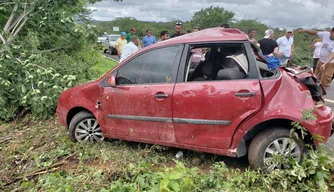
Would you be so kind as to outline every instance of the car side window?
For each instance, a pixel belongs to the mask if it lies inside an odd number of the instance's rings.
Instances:
[[[244,79],[248,79],[249,69],[249,64],[247,56],[244,45],[241,43],[228,43],[224,44],[203,45],[203,47],[196,45],[196,47],[192,47],[190,53],[195,52],[192,50],[207,50],[204,58],[202,57],[196,60],[192,58],[193,54],[189,57],[185,77],[184,82],[195,81],[230,80]]]
[[[137,57],[130,61],[118,70],[116,81],[117,85],[132,84],[141,84],[164,83],[173,83],[171,78],[171,74],[174,61],[176,55],[178,50],[178,46],[173,46],[171,47],[167,47],[153,50],[145,53]]]

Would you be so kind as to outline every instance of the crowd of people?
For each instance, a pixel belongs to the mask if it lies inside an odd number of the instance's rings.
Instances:
[[[330,86],[334,72],[334,28],[330,31],[322,31],[320,32],[312,30],[300,30],[299,33],[306,33],[311,35],[318,36],[312,43],[310,46],[315,49],[313,57],[313,71],[325,89]],[[283,65],[288,64],[289,61],[293,60],[294,46],[293,29],[287,29],[284,36],[280,37],[275,41],[274,30],[268,28],[264,33],[264,37],[258,41],[255,39],[256,31],[255,29],[249,29],[247,35],[249,41],[257,45],[261,50],[264,55],[278,58]],[[169,32],[166,30],[161,31],[160,36],[158,40],[152,35],[152,31],[149,29],[146,30],[146,34],[141,40],[135,36],[136,30],[135,28],[131,28],[130,33],[121,32],[121,36],[116,42],[116,50],[121,62],[122,61],[139,50],[143,48],[159,42],[164,41],[170,38],[174,38],[185,34],[183,31],[183,27],[182,23],[178,22],[175,25],[175,33],[169,36]],[[196,65],[201,58],[205,50],[199,49],[193,49],[192,65]],[[198,32],[200,28],[195,26],[192,31],[187,29],[186,33]],[[229,24],[223,24],[219,27],[225,28],[229,28]]]

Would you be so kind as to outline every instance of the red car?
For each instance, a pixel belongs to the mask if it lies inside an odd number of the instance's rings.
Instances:
[[[236,29],[211,28],[171,39],[152,45],[129,57],[98,80],[66,90],[62,94],[59,99],[57,111],[60,122],[65,126],[69,127],[69,134],[73,141],[84,142],[94,142],[107,138],[111,138],[169,146],[234,157],[241,157],[247,155],[252,168],[267,167],[274,154],[288,154],[297,160],[301,160],[305,144],[319,144],[311,138],[316,134],[323,137],[323,143],[330,137],[333,117],[331,109],[323,104],[323,90],[310,70],[281,67],[269,71],[264,57],[257,47],[247,40],[247,36],[242,32]],[[300,122],[309,133],[302,141],[300,136],[289,143],[291,123],[302,119],[302,109],[313,109],[317,119]],[[196,49],[200,49],[205,55],[193,65]]]

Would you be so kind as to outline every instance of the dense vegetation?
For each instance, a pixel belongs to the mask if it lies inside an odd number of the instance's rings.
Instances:
[[[86,3],[96,1],[86,0],[60,0],[52,1],[36,0],[20,1],[2,1],[0,8],[1,41],[0,48],[0,121],[5,121],[12,120],[19,114],[30,112],[39,118],[50,118],[54,113],[58,97],[63,90],[76,84],[83,83],[96,78],[98,74],[95,70],[90,70],[90,68],[98,63],[101,57],[93,46],[96,41],[96,30],[90,27],[87,19],[88,13],[85,7]]]

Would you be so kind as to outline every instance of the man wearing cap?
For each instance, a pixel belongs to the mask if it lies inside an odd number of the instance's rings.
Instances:
[[[332,79],[334,71],[334,27],[330,32],[328,31],[324,31],[320,32],[313,30],[300,30],[300,33],[307,33],[312,35],[316,35],[320,37],[322,41],[320,52],[320,56],[316,67],[315,74],[318,78],[319,79],[321,84],[324,88],[325,90],[330,86]]]
[[[264,38],[258,41],[258,45],[262,51],[263,54],[266,55],[273,56],[273,53],[278,53],[278,45],[276,41],[272,39],[274,38],[274,31],[272,29],[268,29],[265,31],[265,35]]]
[[[136,36],[132,36],[132,38],[130,42],[123,47],[123,51],[120,58],[120,62],[121,62],[133,54],[138,51],[138,46],[139,40]]]
[[[183,32],[183,28],[182,23],[178,22],[177,22],[175,26],[175,32],[176,33],[172,34],[170,38],[172,38],[180,36],[184,34]]]
[[[156,40],[154,36],[152,36],[152,33],[150,29],[147,29],[146,32],[146,37],[145,35],[142,39],[142,41],[144,45],[144,47],[146,47],[155,43],[156,43]]]
[[[131,28],[130,33],[129,32],[126,36],[127,43],[128,43],[132,40],[132,36],[134,36],[136,32],[136,29],[135,28]]]
[[[287,60],[292,58],[292,55],[294,51],[294,45],[293,32],[291,29],[287,29],[285,35],[277,39],[278,48],[279,54],[283,55],[280,58],[283,62]]]
[[[196,26],[194,27],[193,28],[193,32],[197,32],[200,31],[200,28]]]
[[[115,48],[116,46],[117,53],[120,59],[121,53],[122,55],[122,50],[125,44],[126,46],[127,42],[125,38],[126,37],[126,33],[125,32],[121,32],[121,37],[119,37],[116,41]]]
[[[169,32],[166,30],[162,30],[164,31],[161,31],[159,40],[157,41],[159,42],[169,39]]]

